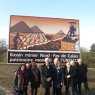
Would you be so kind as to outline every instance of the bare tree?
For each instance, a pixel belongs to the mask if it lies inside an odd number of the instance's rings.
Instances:
[[[6,47],[7,45],[6,44],[6,40],[5,39],[1,39],[0,42],[0,47]]]

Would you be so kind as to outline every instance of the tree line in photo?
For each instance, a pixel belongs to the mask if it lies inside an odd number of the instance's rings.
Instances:
[[[82,62],[82,59],[78,59],[78,61],[77,62],[71,61],[69,62],[68,60],[64,66],[61,65],[61,62],[59,58],[55,58],[53,63],[50,63],[50,59],[49,58],[45,58],[45,62],[42,66],[41,64],[41,69],[33,60],[31,63],[27,63],[20,65],[20,67],[15,72],[14,89],[14,94],[17,95],[28,95],[27,93],[28,89],[28,85],[31,84],[31,88],[30,86],[31,91],[29,95],[33,95],[37,95],[39,87],[42,86],[43,90],[43,94],[41,95],[82,95],[81,86],[83,83],[84,85],[86,95],[90,95],[89,92],[88,82],[87,75],[87,65]],[[65,89],[64,94],[62,93],[62,89]],[[52,93],[50,93],[50,90],[52,86]]]

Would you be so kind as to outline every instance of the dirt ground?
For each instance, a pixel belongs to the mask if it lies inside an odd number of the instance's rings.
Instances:
[[[6,95],[6,92],[0,89],[0,95]]]

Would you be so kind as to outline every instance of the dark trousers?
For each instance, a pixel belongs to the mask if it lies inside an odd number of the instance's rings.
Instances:
[[[88,83],[87,81],[81,82],[80,80],[78,83],[78,91],[79,95],[82,95],[81,90],[81,85],[83,82],[84,85],[84,87],[86,92],[87,95],[89,90]]]
[[[28,95],[27,92],[28,85],[27,85],[24,90],[25,95]]]
[[[70,90],[70,95],[78,95],[76,94],[75,94],[74,90],[74,86],[72,85],[70,86],[65,86],[65,95],[69,95],[69,88]]]
[[[24,91],[20,90],[18,91],[18,95],[23,95],[24,93]]]
[[[19,90],[17,95],[28,95],[27,92],[27,87],[24,87],[26,88],[22,91],[23,90]]]
[[[73,95],[78,95],[78,93],[77,84],[72,84],[70,88],[70,94]]]
[[[65,86],[65,95],[68,95],[69,91],[69,86]]]
[[[38,88],[34,88],[32,87],[31,91],[31,95],[37,95]]]
[[[54,84],[52,88],[53,88],[53,95],[55,95],[56,91],[56,87],[55,89]]]
[[[77,83],[73,85],[74,91],[74,95],[78,95],[78,90]]]
[[[50,95],[50,87],[45,87],[44,90],[44,95]]]
[[[18,95],[29,95],[27,93],[27,89],[28,85],[26,86],[25,86],[23,90],[19,90],[18,93]]]
[[[62,95],[61,88],[56,88],[55,91],[56,94],[54,95]]]
[[[89,88],[87,80],[85,83],[84,81],[84,85],[86,93],[88,95],[89,91]]]

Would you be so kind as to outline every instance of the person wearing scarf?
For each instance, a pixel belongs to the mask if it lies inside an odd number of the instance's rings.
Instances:
[[[25,66],[23,65],[21,65],[18,70],[16,74],[15,81],[16,82],[15,85],[18,91],[18,95],[25,95],[24,92],[25,94],[24,90],[26,85],[25,84],[25,80],[26,82],[25,77]]]
[[[40,86],[41,81],[41,77],[40,72],[35,62],[32,62],[31,65],[31,71],[33,74],[35,79],[34,82],[31,83],[31,95],[37,95],[38,89]]]

